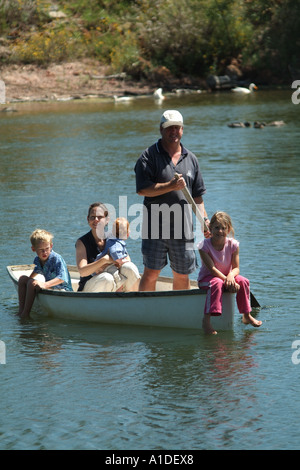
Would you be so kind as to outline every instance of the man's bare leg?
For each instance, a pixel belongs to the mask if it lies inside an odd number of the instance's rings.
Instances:
[[[139,287],[139,291],[155,291],[156,289],[156,284],[158,277],[160,273],[160,270],[155,270],[144,267],[144,272],[140,281]]]
[[[173,272],[173,290],[185,290],[190,289],[190,284],[189,275],[187,274],[179,274],[174,271]]]

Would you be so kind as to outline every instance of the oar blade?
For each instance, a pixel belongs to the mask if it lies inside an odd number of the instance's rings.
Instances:
[[[250,294],[250,299],[251,307],[254,308],[260,308],[260,304],[259,303],[251,291]]]

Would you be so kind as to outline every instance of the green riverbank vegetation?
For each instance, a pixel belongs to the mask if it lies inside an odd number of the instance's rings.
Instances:
[[[292,74],[299,69],[298,59],[300,48],[300,2],[293,0],[137,0],[70,0],[66,1],[28,0],[0,0],[0,63],[33,63],[41,66],[89,57],[109,66],[112,73],[125,73],[134,79],[150,79],[157,71],[177,77],[187,75],[204,78],[210,75],[224,75],[228,67],[235,68],[236,76],[260,77],[260,81],[269,84],[290,83]]]

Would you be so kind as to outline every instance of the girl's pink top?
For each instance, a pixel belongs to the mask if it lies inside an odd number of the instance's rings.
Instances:
[[[232,268],[232,254],[236,251],[239,246],[239,242],[232,238],[226,238],[225,245],[221,251],[216,250],[213,246],[211,242],[211,238],[207,238],[209,239],[205,239],[198,244],[198,249],[208,253],[213,260],[216,268],[221,271],[226,277]],[[211,275],[211,273],[202,261],[202,264],[198,277],[198,282],[208,275]]]

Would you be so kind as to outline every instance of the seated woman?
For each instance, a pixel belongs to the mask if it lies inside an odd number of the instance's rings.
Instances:
[[[105,251],[106,244],[105,227],[108,223],[109,217],[108,211],[105,205],[99,201],[90,205],[88,212],[87,220],[91,230],[77,240],[76,245],[76,261],[80,277],[78,291],[91,292],[115,292],[117,288],[114,276],[109,272],[105,271],[108,266],[115,262],[113,258],[107,253],[97,259],[98,255]]]

